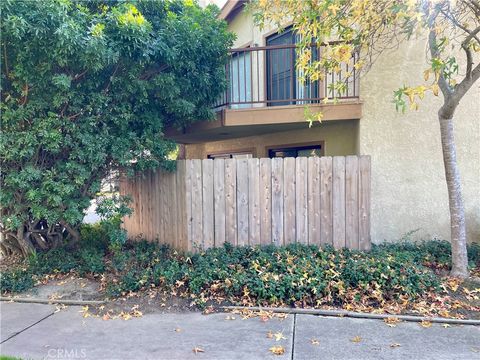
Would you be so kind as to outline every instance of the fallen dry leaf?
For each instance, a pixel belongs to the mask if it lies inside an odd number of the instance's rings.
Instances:
[[[122,318],[122,319],[126,321],[131,319],[133,317],[128,313],[126,313],[122,311],[120,314],[120,315]]]
[[[392,327],[396,327],[396,324],[400,322],[400,320],[396,317],[387,317],[389,318],[385,318],[384,321],[385,322],[387,326]]]
[[[362,341],[362,338],[359,336],[355,336],[352,340],[351,338],[351,342],[358,343]]]
[[[266,315],[261,315],[260,318],[261,321],[264,322],[268,321],[269,319],[270,318]]]
[[[401,345],[397,343],[393,343],[389,345],[391,346],[389,347],[394,348],[402,346]]]
[[[196,347],[192,350],[195,354],[199,353],[203,353],[205,352],[202,348]]]
[[[318,339],[312,338],[310,341],[312,345],[319,345],[320,343]]]
[[[431,322],[426,320],[421,320],[423,321],[419,324],[423,327],[425,328],[429,328],[433,325],[432,324]]]
[[[229,316],[231,315],[227,316],[226,315],[225,320],[233,320],[237,319],[233,316]]]
[[[439,311],[439,315],[446,318],[451,317],[450,312],[448,310],[444,309],[444,310]]]
[[[286,339],[285,335],[284,337],[283,334],[280,332],[278,332],[272,335],[274,336],[276,341],[279,341],[283,339]]]
[[[458,288],[461,281],[459,279],[455,278],[451,278],[446,282],[449,288],[454,292],[456,292]]]
[[[144,314],[140,311],[136,309],[134,311],[133,309],[132,315],[135,317],[142,317],[143,315]]]
[[[273,334],[272,331],[269,331],[267,334],[267,338],[272,339],[273,338]]]
[[[448,328],[452,326],[448,324],[447,324],[445,324],[441,325],[445,328]]]
[[[270,348],[269,351],[276,355],[283,355],[285,352],[285,350],[283,346],[274,346]]]
[[[203,314],[208,315],[206,314],[210,314],[214,312],[214,310],[213,306],[208,306],[208,308],[207,306],[203,312]]]

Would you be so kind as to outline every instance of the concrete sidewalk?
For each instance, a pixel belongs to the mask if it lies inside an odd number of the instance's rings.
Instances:
[[[25,359],[246,359],[405,359],[480,359],[480,327],[470,326],[453,326],[446,328],[436,323],[429,328],[423,328],[417,323],[401,323],[389,328],[383,321],[343,318],[321,317],[309,315],[290,315],[285,319],[272,318],[266,321],[256,318],[243,320],[236,314],[234,320],[227,320],[228,314],[203,315],[199,313],[171,314],[149,314],[126,321],[118,319],[105,321],[99,318],[82,318],[81,307],[71,307],[55,313],[55,307],[47,305],[11,303],[1,303],[1,354],[15,356]],[[285,350],[284,355],[274,355],[268,350],[273,346],[282,346]],[[266,336],[270,332],[278,335],[279,340]],[[204,351],[194,353],[195,347]]]

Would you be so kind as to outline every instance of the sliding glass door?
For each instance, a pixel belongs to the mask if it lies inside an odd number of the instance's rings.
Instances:
[[[266,59],[267,59],[266,85],[267,91],[267,101],[269,106],[300,104],[316,102],[316,100],[311,100],[318,98],[318,82],[309,82],[301,83],[302,74],[295,69],[296,51],[295,45],[297,37],[290,28],[289,30],[271,36],[267,38],[266,45],[273,48],[267,49]],[[316,46],[312,46],[312,61],[318,60],[318,51]]]

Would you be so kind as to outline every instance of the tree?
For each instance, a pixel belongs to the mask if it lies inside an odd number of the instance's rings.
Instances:
[[[428,93],[443,97],[443,103],[438,112],[444,163],[449,200],[451,225],[452,263],[452,276],[468,277],[464,205],[462,198],[459,170],[457,164],[453,128],[455,111],[460,101],[480,77],[480,66],[477,55],[480,49],[480,2],[476,0],[316,0],[309,1],[295,0],[257,0],[252,4],[255,20],[261,27],[270,22],[281,27],[287,19],[292,20],[294,29],[300,37],[297,52],[297,67],[304,78],[313,81],[322,80],[325,72],[339,72],[343,64],[351,62],[354,54],[360,53],[360,60],[355,66],[357,72],[366,71],[379,55],[403,42],[416,38],[425,39],[429,66],[424,72],[424,83],[400,88],[394,95],[396,107],[404,111],[408,102],[411,109],[417,109],[419,101]],[[356,75],[352,72],[348,74],[342,73],[342,80],[330,85],[330,90],[334,96],[346,89],[348,79]],[[319,60],[312,57],[312,43],[323,44],[322,56]],[[465,58],[460,61],[457,57],[462,52]],[[321,113],[309,119],[321,119]]]
[[[6,0],[1,3],[1,91],[2,131],[0,140],[1,172],[1,230],[3,237],[0,247],[5,254],[18,253],[26,255],[38,249],[47,249],[78,240],[78,227],[91,200],[100,189],[100,182],[110,171],[121,169],[129,174],[136,170],[159,167],[170,168],[174,165],[168,159],[176,145],[164,138],[163,129],[168,125],[180,128],[196,120],[212,118],[211,106],[225,87],[225,64],[233,36],[227,32],[225,23],[217,19],[218,8],[212,6],[202,9],[193,1],[104,1],[56,0],[34,1]]]

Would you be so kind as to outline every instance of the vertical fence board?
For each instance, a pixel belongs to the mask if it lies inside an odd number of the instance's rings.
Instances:
[[[260,220],[261,226],[260,230],[261,234],[261,244],[270,244],[272,241],[272,226],[271,222],[272,216],[272,173],[271,160],[267,158],[261,158],[260,161]]]
[[[140,212],[140,201],[139,194],[140,186],[138,176],[136,173],[133,180],[133,185],[135,188],[133,199],[132,201],[134,202],[133,209],[133,222],[134,230],[132,236],[135,239],[138,235],[139,230]]]
[[[215,246],[222,246],[225,242],[226,239],[225,234],[226,230],[225,225],[225,163],[224,159],[215,159],[214,162],[214,214],[215,220]]]
[[[322,244],[328,244],[333,245],[333,237],[332,230],[333,232],[332,213],[332,157],[321,157],[320,160],[320,169],[321,173],[320,177],[321,185],[320,192],[320,196],[321,204],[320,202],[321,230],[321,235],[320,239]]]
[[[333,246],[338,249],[345,247],[345,157],[335,156],[337,157],[333,157]]]
[[[186,203],[187,225],[187,251],[192,251],[193,238],[192,229],[193,225],[192,202],[192,184],[193,162],[188,160],[186,163]]]
[[[158,238],[158,241],[162,240],[165,241],[165,234],[162,233],[163,227],[164,217],[164,213],[163,211],[164,207],[162,203],[163,199],[162,187],[163,181],[163,175],[162,171],[158,170],[154,177],[153,185],[155,189],[149,193],[149,201],[153,201],[157,209],[153,215],[153,220],[155,223],[156,229],[155,234]]]
[[[359,226],[359,246],[361,250],[369,250],[371,246],[370,229],[370,210],[371,202],[370,198],[371,168],[370,156],[360,156],[359,159]]]
[[[308,242],[311,244],[320,244],[320,157],[308,157],[308,185],[308,223]]]
[[[248,245],[249,231],[249,213],[248,215],[249,207],[248,201],[249,193],[248,163],[248,159],[239,159],[235,162],[237,162],[237,216],[238,220],[237,225],[237,229],[238,233],[237,238],[237,242],[239,246]]]
[[[252,245],[260,244],[260,177],[259,160],[256,158],[248,159],[248,173],[249,193],[248,204],[249,206],[248,211],[249,217],[248,221],[249,225],[249,244]]]
[[[308,244],[308,229],[307,188],[308,184],[307,179],[307,157],[296,157],[296,169],[295,173],[296,181],[295,180],[296,186],[295,204],[296,214],[296,241],[301,243]]]
[[[145,195],[146,193],[145,178],[145,174],[141,174],[139,180],[139,213],[143,215],[139,217],[139,231],[138,236],[144,238],[145,236],[145,213],[146,199]]]
[[[203,222],[202,193],[202,166],[201,160],[194,159],[196,160],[192,160],[192,204],[192,233],[193,247],[195,247],[203,249]]]
[[[167,229],[168,243],[172,246],[174,246],[175,242],[176,233],[175,229],[176,225],[175,213],[174,209],[175,209],[174,205],[176,202],[176,186],[175,182],[174,173],[168,172],[166,175],[167,182],[166,183],[168,188],[167,195],[167,207],[168,205],[167,212],[168,216],[167,217]]]
[[[159,210],[157,225],[159,228],[160,237],[162,238],[165,243],[169,244],[169,239],[167,236],[167,232],[166,230],[168,225],[166,219],[167,208],[166,199],[166,192],[168,191],[168,187],[165,183],[165,179],[163,176],[159,176],[158,181],[158,192],[159,198],[158,202]]]
[[[370,249],[371,164],[369,156],[302,158],[189,160],[177,161],[177,172],[149,171],[131,178],[122,178],[120,184],[120,194],[131,196],[134,213],[130,218],[126,218],[123,225],[130,238],[141,238],[168,244],[176,248],[188,250],[220,246],[226,241],[234,245],[259,244],[273,243],[279,245],[295,242],[318,244],[332,244],[337,248]]]
[[[284,236],[283,227],[284,223],[283,212],[284,207],[283,206],[283,159],[279,158],[273,158],[272,161],[272,243],[276,245],[283,245],[284,241]]]
[[[160,216],[159,214],[158,197],[158,184],[161,179],[161,177],[154,171],[151,179],[149,191],[149,201],[151,204],[151,225],[153,230],[152,239],[154,241],[159,241],[160,237],[159,229],[158,224]]]
[[[206,249],[214,246],[214,191],[213,174],[213,159],[203,159],[202,162],[202,201],[203,223],[203,245],[204,249]]]
[[[187,218],[186,193],[186,160],[178,160],[177,163],[176,179],[177,197],[176,220],[177,218],[177,236],[175,244],[176,248],[183,250],[188,250]]]
[[[167,202],[167,198],[166,194],[168,190],[168,185],[166,184],[166,180],[162,173],[159,177],[158,182],[158,189],[160,193],[159,206],[159,210],[157,226],[160,228],[161,237],[165,243],[169,244],[170,241],[167,230],[168,224],[167,215],[168,217],[167,209],[168,205]]]
[[[226,218],[226,241],[233,245],[237,245],[237,232],[236,197],[236,163],[235,159],[225,159],[225,192],[226,206],[225,212]]]
[[[283,205],[284,221],[284,243],[294,243],[296,240],[296,205],[295,207],[296,197],[296,176],[295,178],[296,170],[296,159],[292,157],[283,159],[284,185],[284,201]]]
[[[352,249],[359,249],[359,222],[358,215],[359,211],[358,200],[358,156],[347,156],[345,162],[345,201],[346,211],[345,209],[346,216],[345,223],[346,247]]]
[[[175,233],[174,228],[176,225],[174,209],[174,206],[176,194],[176,189],[174,180],[173,173],[169,172],[166,172],[166,184],[167,188],[166,195],[166,203],[167,207],[166,212],[167,216],[166,228],[168,239],[168,243],[172,246],[174,245],[175,241],[174,237],[176,236]]]

